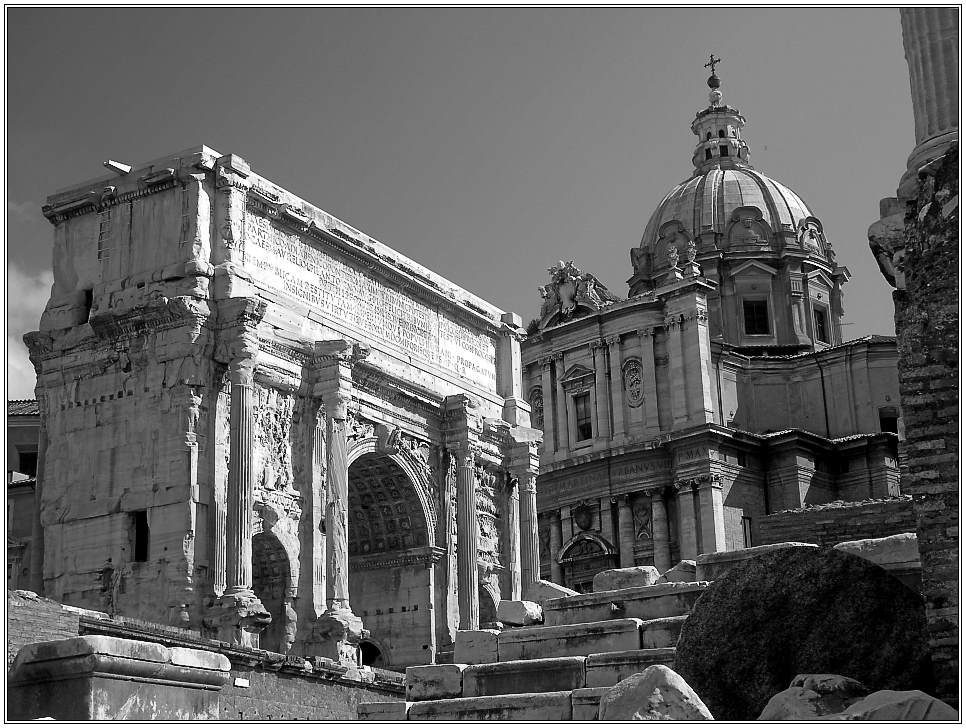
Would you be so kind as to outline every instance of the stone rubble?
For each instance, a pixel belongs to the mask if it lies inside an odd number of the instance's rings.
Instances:
[[[620,682],[603,695],[600,702],[599,719],[609,721],[648,720],[680,720],[684,721],[713,720],[713,716],[698,696],[682,677],[664,665],[655,665]]]

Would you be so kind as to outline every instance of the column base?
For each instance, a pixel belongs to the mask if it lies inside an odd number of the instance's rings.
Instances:
[[[204,621],[207,627],[216,634],[216,638],[229,644],[247,647],[258,647],[258,636],[272,621],[271,615],[254,592],[246,587],[229,587],[214,603]]]
[[[359,646],[360,640],[368,636],[368,630],[364,629],[362,620],[348,609],[327,610],[313,625],[311,636],[311,648],[314,655],[331,659],[341,664],[351,667],[358,667],[360,663]]]

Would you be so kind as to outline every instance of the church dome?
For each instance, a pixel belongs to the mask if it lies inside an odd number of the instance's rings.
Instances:
[[[696,256],[699,264],[711,256],[737,257],[780,256],[787,251],[796,250],[823,265],[834,267],[834,254],[825,236],[822,225],[799,195],[790,188],[755,169],[750,161],[750,150],[743,136],[745,119],[736,108],[721,103],[720,79],[714,74],[708,81],[710,106],[698,111],[690,127],[698,139],[692,158],[694,169],[691,176],[671,189],[656,208],[646,225],[640,246],[630,252],[635,274],[630,281],[632,296],[652,288],[679,258]]]

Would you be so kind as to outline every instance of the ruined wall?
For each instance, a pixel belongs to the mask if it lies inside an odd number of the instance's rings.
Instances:
[[[79,614],[68,610],[55,601],[41,597],[29,591],[7,591],[6,628],[7,650],[7,670],[22,647],[29,643],[71,638],[79,635]]]
[[[932,173],[920,177],[919,198],[910,204],[906,215],[904,272],[906,289],[894,291],[899,349],[899,372],[908,466],[902,477],[902,490],[914,497],[928,623],[939,697],[956,702],[958,681],[959,537],[959,462],[958,395],[959,324],[958,149],[954,148],[932,165]]]
[[[844,541],[883,537],[903,533],[916,532],[916,523],[911,497],[905,496],[898,498],[862,501],[858,503],[836,502],[770,514],[761,518],[758,525],[758,545],[797,541],[825,546],[831,546]]]

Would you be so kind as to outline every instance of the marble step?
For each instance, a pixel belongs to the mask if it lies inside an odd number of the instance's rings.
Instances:
[[[481,697],[468,697],[419,702],[410,704],[408,708],[408,720],[432,720],[447,721],[470,720],[533,721],[570,721],[572,717],[572,690],[541,693],[523,693]]]
[[[558,626],[627,618],[650,620],[687,615],[710,582],[676,582],[640,587],[635,587],[562,597],[543,602],[544,626]]]
[[[596,654],[588,656],[585,662],[585,688],[602,688],[610,687],[652,665],[660,664],[673,668],[675,653],[675,647],[631,650]]]
[[[462,676],[462,697],[479,697],[519,693],[522,687],[531,693],[541,693],[556,692],[576,689],[585,687],[585,657],[558,657],[545,659],[517,660],[480,665],[472,665],[464,669]]]
[[[632,650],[642,648],[642,631],[645,621],[637,619],[613,619],[575,624],[527,627],[504,630],[497,637],[498,662],[558,657],[585,656],[596,653]]]
[[[602,697],[611,687],[607,687],[588,687],[573,690],[571,695],[572,707],[572,721],[594,721],[598,719],[599,704]]]

